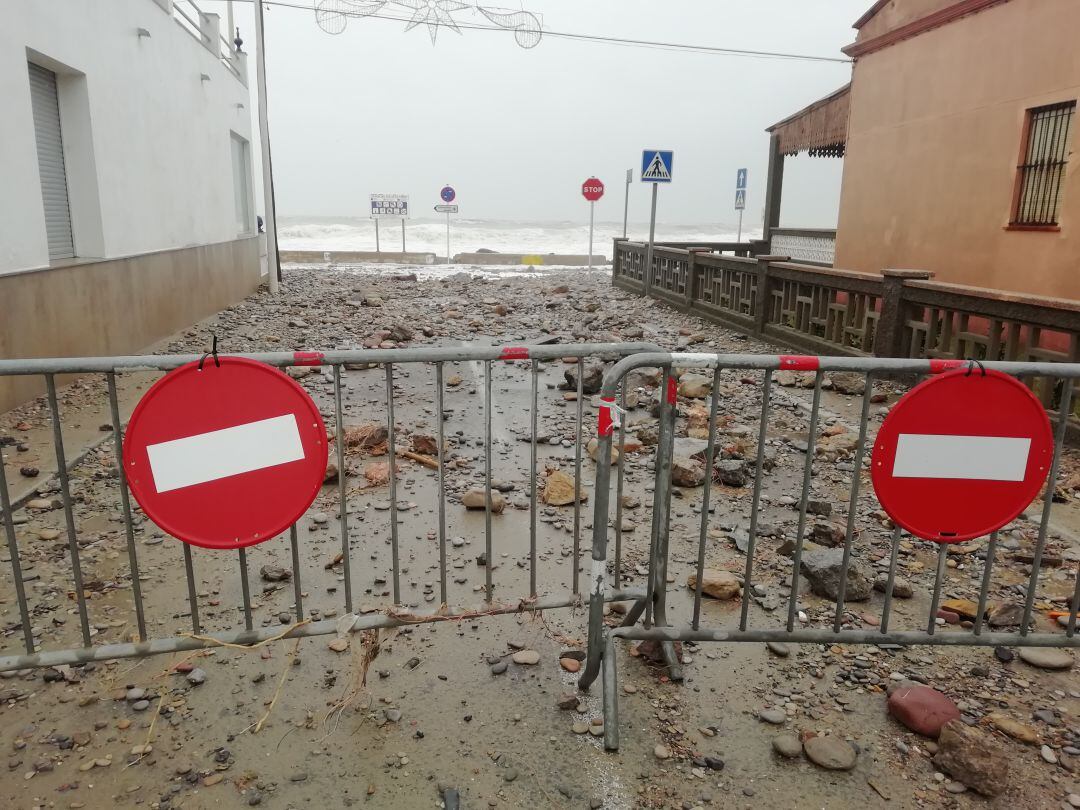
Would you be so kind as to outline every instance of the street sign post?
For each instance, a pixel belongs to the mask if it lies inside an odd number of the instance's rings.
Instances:
[[[627,169],[626,173],[624,199],[624,217],[623,238],[627,239],[628,207],[628,202],[629,192],[633,177],[632,169]]]
[[[446,236],[447,256],[446,263],[451,264],[450,247],[450,214],[458,212],[458,205],[448,205],[456,199],[456,192],[454,188],[446,184],[440,191],[440,197],[446,205],[436,206],[435,211],[446,212]]]
[[[673,151],[663,150],[645,149],[642,154],[641,182],[652,183],[651,209],[649,235],[644,271],[644,287],[646,296],[650,294],[652,274],[652,260],[654,244],[658,184],[672,182],[673,156]]]
[[[735,204],[735,208],[738,212],[739,218],[737,242],[741,242],[741,237],[743,218],[743,212],[745,208],[748,173],[747,168],[739,168],[737,174]]]
[[[409,216],[409,200],[408,195],[400,194],[370,194],[370,218],[374,220],[376,232],[376,251],[380,252],[379,239],[379,221],[383,219],[400,219],[402,230],[402,252],[405,253],[405,221]]]
[[[594,212],[595,202],[602,198],[604,191],[604,185],[597,177],[590,177],[582,184],[582,193],[585,199],[589,201],[590,208],[589,245],[588,266],[590,270],[592,267],[593,242],[594,230]]]
[[[148,516],[167,533],[187,543],[214,549],[241,548],[269,540],[290,527],[310,507],[324,480],[328,453],[326,428],[316,404],[296,382],[276,368],[243,357],[213,357],[179,367],[158,380],[141,399],[132,414],[123,442],[123,463],[132,494]]]
[[[1046,480],[1053,457],[1053,437],[1046,411],[1030,390],[1016,379],[1004,373],[979,369],[955,370],[930,379],[913,388],[892,409],[877,434],[872,456],[871,477],[879,502],[894,522],[915,536],[940,543],[956,543],[990,534],[1013,520],[1035,499]]]

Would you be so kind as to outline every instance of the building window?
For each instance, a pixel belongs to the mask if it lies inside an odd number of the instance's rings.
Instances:
[[[28,64],[32,108],[49,259],[54,260],[73,258],[75,254],[63,141],[62,136],[56,73],[32,63]]]
[[[1017,200],[1011,224],[1021,226],[1057,226],[1062,186],[1069,154],[1070,134],[1076,106],[1075,100],[1028,110],[1027,137],[1018,171],[1018,189]]]
[[[249,148],[248,142],[236,134],[231,132],[231,146],[234,192],[236,227],[238,235],[250,234],[254,232],[251,201],[252,193]]]

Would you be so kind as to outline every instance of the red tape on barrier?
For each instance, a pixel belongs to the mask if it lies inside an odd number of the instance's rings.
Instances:
[[[937,374],[947,371],[967,367],[968,361],[953,359],[930,359],[930,373]]]
[[[293,365],[298,366],[321,366],[325,356],[322,352],[294,352],[294,358]]]
[[[529,348],[526,346],[507,346],[502,348],[499,359],[505,361],[520,360],[529,359]]]
[[[780,368],[784,370],[811,371],[818,371],[821,363],[818,357],[812,356],[782,355],[780,358]]]
[[[669,405],[677,405],[677,382],[673,376],[668,376],[667,395],[667,401]]]
[[[615,399],[612,397],[601,397],[601,402],[599,410],[598,427],[597,433],[598,437],[602,437],[611,436],[613,432],[614,422],[612,414],[615,408]]]

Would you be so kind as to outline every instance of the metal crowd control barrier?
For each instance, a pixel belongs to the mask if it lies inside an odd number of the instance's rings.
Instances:
[[[539,596],[537,577],[537,443],[539,362],[575,357],[577,370],[575,481],[581,482],[583,426],[583,373],[586,358],[626,356],[659,348],[647,343],[571,344],[258,353],[240,355],[275,367],[320,366],[332,368],[334,412],[344,611],[353,621],[344,628],[352,632],[476,616],[478,611],[448,608],[444,430],[444,364],[458,362],[483,363],[484,407],[485,575],[483,616],[570,607],[583,603],[579,590],[580,501],[575,499],[573,511],[573,569],[571,593]],[[192,547],[182,543],[192,633],[164,638],[149,638],[141,585],[132,509],[121,459],[123,429],[118,402],[117,374],[136,371],[167,371],[200,359],[200,354],[114,357],[0,360],[0,376],[41,375],[45,378],[74,592],[83,647],[43,650],[34,637],[16,533],[13,508],[0,445],[0,507],[26,654],[0,655],[0,671],[67,665],[193,650],[225,644],[251,645],[271,638],[325,635],[343,632],[341,618],[305,621],[301,567],[302,548],[295,523],[289,531],[293,570],[295,625],[283,635],[281,626],[254,628],[246,548],[238,550],[244,629],[205,633],[200,620]],[[401,604],[397,476],[389,475],[389,503],[393,604],[366,616],[356,613],[347,503],[342,392],[343,367],[347,364],[381,365],[385,371],[389,470],[395,471],[394,368],[406,364],[433,364],[435,369],[434,401],[438,436],[438,541],[440,609],[430,614],[404,614],[394,608]],[[133,604],[139,642],[93,645],[72,498],[69,464],[65,452],[55,377],[61,374],[103,374],[106,380]],[[494,603],[492,508],[492,364],[499,361],[528,361],[531,379],[529,495],[529,592],[510,602]],[[604,598],[621,601],[641,596],[637,593],[612,592]],[[224,552],[199,551],[219,560]]]
[[[866,450],[873,377],[934,374],[969,366],[969,361],[674,353],[651,353],[625,358],[606,371],[601,392],[603,404],[598,427],[599,459],[612,448],[614,427],[619,426],[619,447],[626,439],[615,398],[621,387],[625,407],[625,377],[632,369],[662,367],[665,396],[661,398],[652,525],[646,594],[634,603],[619,626],[608,631],[603,620],[603,604],[610,598],[607,587],[610,469],[602,464],[596,470],[588,651],[578,688],[586,691],[602,671],[605,748],[615,751],[619,746],[618,694],[616,687],[616,639],[658,641],[667,676],[674,682],[684,679],[674,642],[773,642],[880,645],[947,645],[1079,647],[1076,625],[1080,596],[1080,564],[1064,634],[1029,631],[1054,499],[1048,493],[1044,501],[1018,632],[985,631],[984,620],[998,540],[997,532],[989,535],[978,602],[978,616],[969,631],[937,632],[936,620],[947,563],[947,545],[939,545],[935,580],[926,624],[918,629],[894,630],[890,622],[902,528],[892,529],[887,582],[877,630],[844,629],[845,599]],[[701,609],[712,478],[720,397],[715,395],[724,370],[763,371],[751,510],[738,626],[710,628],[701,626]],[[801,560],[807,525],[807,512],[825,372],[852,372],[865,375],[858,440],[855,450],[837,601],[831,627],[797,628]],[[810,371],[814,377],[794,551],[792,580],[783,627],[750,627],[749,610],[753,581],[773,374],[777,370]],[[697,558],[692,620],[687,627],[669,625],[666,598],[672,463],[677,403],[673,369],[713,369],[713,383]],[[979,365],[1018,377],[1047,377],[1061,382],[1052,461],[1046,492],[1053,494],[1057,485],[1067,423],[1071,413],[1073,380],[1080,378],[1080,363],[986,362]],[[616,488],[621,497],[623,471],[619,468]]]

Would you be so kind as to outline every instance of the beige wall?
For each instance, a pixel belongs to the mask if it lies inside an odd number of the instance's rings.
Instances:
[[[925,17],[930,14],[956,4],[959,0],[889,0],[859,31],[857,41],[861,42],[878,36]]]
[[[885,268],[915,268],[933,271],[938,280],[1080,300],[1080,114],[1074,121],[1070,158],[1064,183],[1059,232],[1006,231],[1012,211],[1013,190],[1026,109],[1080,97],[1080,3],[1075,0],[1012,0],[857,59],[853,75],[849,129],[839,216],[836,267],[875,272]]]
[[[22,273],[0,275],[0,357],[7,359],[131,354],[244,298],[260,285],[258,237],[227,242]],[[0,413],[42,393],[45,384],[42,377],[0,377]]]

